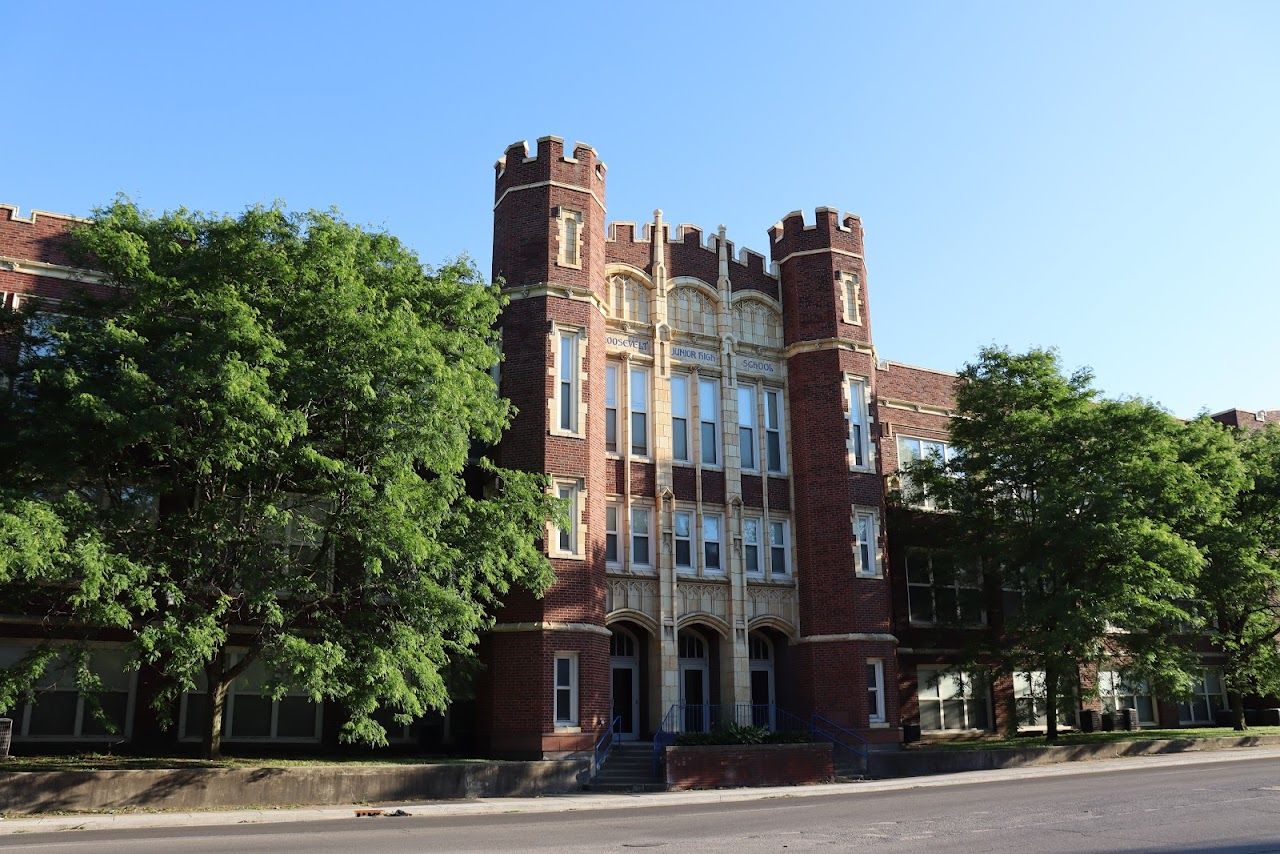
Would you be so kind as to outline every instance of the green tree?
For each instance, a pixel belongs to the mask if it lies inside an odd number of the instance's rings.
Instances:
[[[11,400],[14,485],[22,494],[77,501],[106,549],[134,568],[137,606],[131,617],[136,654],[163,674],[162,713],[182,691],[203,690],[208,711],[203,752],[218,756],[228,686],[257,661],[266,668],[268,695],[303,690],[314,700],[339,700],[350,713],[341,734],[348,741],[385,744],[385,730],[372,716],[388,709],[403,723],[447,704],[446,668],[470,656],[494,606],[514,583],[541,593],[553,576],[535,541],[553,505],[539,476],[497,469],[471,450],[497,441],[512,416],[488,372],[499,357],[495,326],[502,299],[465,260],[428,270],[391,235],[358,229],[332,214],[255,207],[234,218],[178,211],[155,217],[120,199],[75,234],[81,248],[114,287],[113,297],[86,302],[51,326],[52,342]]]
[[[1224,656],[1222,668],[1236,730],[1245,730],[1243,694],[1275,695],[1280,692],[1280,544],[1280,429],[1273,427],[1254,432],[1224,429],[1215,424],[1234,444],[1248,477],[1224,516],[1201,530],[1199,539],[1208,561],[1198,580],[1198,597],[1216,619],[1211,633]]]
[[[1039,349],[1016,355],[1004,349],[986,348],[959,375],[952,439],[957,455],[950,461],[926,459],[909,466],[905,499],[918,502],[926,493],[944,507],[962,558],[976,560],[1021,592],[1020,607],[1006,617],[1001,633],[987,635],[976,658],[997,662],[1001,671],[1044,673],[1042,705],[1049,740],[1056,738],[1061,700],[1077,695],[1080,664],[1118,654],[1130,659],[1130,670],[1177,694],[1186,689],[1187,652],[1173,642],[1166,627],[1188,616],[1180,603],[1191,598],[1203,557],[1184,533],[1187,523],[1219,513],[1232,473],[1232,456],[1209,431],[1190,433],[1174,418],[1146,402],[1103,400],[1086,369],[1064,376],[1056,353]]]

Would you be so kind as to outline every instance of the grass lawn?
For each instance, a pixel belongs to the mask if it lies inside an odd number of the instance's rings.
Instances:
[[[332,756],[298,757],[225,757],[220,760],[212,761],[189,757],[163,757],[127,756],[88,753],[72,755],[15,756],[0,761],[0,773],[22,771],[74,771],[152,769],[243,768],[280,768],[284,767],[403,765],[481,762],[486,760],[469,758],[390,755],[383,757],[361,756],[354,757]]]
[[[1141,730],[1085,733],[1063,732],[1053,744],[1058,746],[1159,739],[1199,739],[1221,737],[1280,736],[1280,726],[1254,726],[1241,733],[1229,727],[1182,728],[1174,729],[1145,729]],[[1013,738],[992,736],[986,737],[924,741],[911,745],[908,749],[923,750],[967,750],[1049,746],[1049,742],[1042,736],[1026,736]]]

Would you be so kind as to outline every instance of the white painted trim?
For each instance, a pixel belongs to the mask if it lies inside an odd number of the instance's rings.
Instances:
[[[0,255],[0,270],[29,275],[95,284],[107,283],[109,279],[104,274],[91,270],[33,260],[26,260],[13,257]]]
[[[794,252],[775,262],[779,267],[795,257],[808,256],[822,254],[835,254],[862,260],[862,255],[851,251],[835,248],[818,248],[820,249],[803,250]]]
[[[805,636],[798,639],[794,643],[830,643],[854,641],[870,641],[898,643],[898,639],[894,635],[885,633],[855,633],[816,635]]]
[[[513,633],[541,631],[546,632],[572,632],[601,635],[607,637],[611,634],[610,630],[604,627],[586,623],[565,623],[550,621],[539,621],[535,622],[499,623],[487,629],[487,633]]]
[[[494,203],[494,209],[496,210],[509,193],[542,187],[553,187],[587,193],[600,208],[602,212],[607,212],[605,206],[590,188],[578,186],[558,181],[549,180],[510,187],[505,190]]]

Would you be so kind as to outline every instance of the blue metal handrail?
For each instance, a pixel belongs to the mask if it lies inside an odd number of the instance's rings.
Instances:
[[[592,778],[598,775],[603,765],[617,740],[616,735],[620,728],[621,722],[621,716],[616,716],[607,729],[596,742],[593,753],[592,770]]]
[[[851,753],[860,760],[865,772],[869,749],[869,741],[857,733],[831,721],[823,716],[814,713],[811,717],[810,733],[815,737],[819,737],[831,743],[834,749],[839,748]]]
[[[675,742],[676,732],[676,715],[683,704],[673,704],[664,716],[655,732],[653,740],[653,777],[658,777],[661,771],[665,748]]]

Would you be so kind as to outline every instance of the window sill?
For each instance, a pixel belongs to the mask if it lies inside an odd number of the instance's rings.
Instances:
[[[580,432],[565,430],[558,428],[549,428],[548,435],[560,438],[567,438],[571,439],[584,440],[585,436]]]
[[[581,554],[558,552],[549,552],[548,557],[552,559],[575,561],[585,561],[586,557]]]
[[[866,580],[883,580],[884,577],[883,573],[871,574],[867,574],[857,573],[854,578]]]
[[[558,734],[569,734],[582,733],[583,731],[581,725],[571,724],[563,724],[557,723],[554,727],[554,732]]]
[[[890,724],[886,721],[869,721],[869,728],[874,729],[887,729],[891,728]]]

